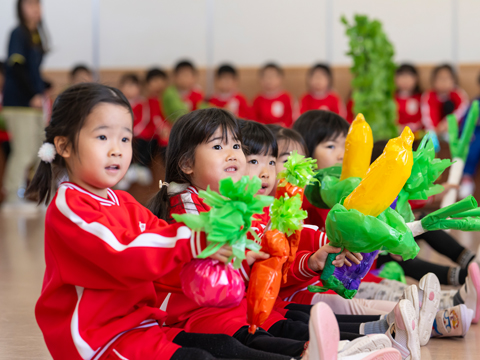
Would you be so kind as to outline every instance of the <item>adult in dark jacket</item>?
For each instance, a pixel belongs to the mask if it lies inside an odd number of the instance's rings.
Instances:
[[[5,210],[15,209],[24,210],[32,209],[32,205],[23,201],[23,190],[25,186],[28,169],[37,162],[37,152],[43,140],[43,130],[45,125],[43,121],[42,108],[44,96],[44,82],[40,73],[40,68],[44,55],[47,51],[47,45],[43,30],[41,18],[41,6],[39,0],[17,0],[17,14],[19,23],[13,30],[10,35],[5,73],[5,82],[3,92],[3,112],[11,137],[12,151],[7,168],[5,185],[7,193],[6,202],[3,206]]]

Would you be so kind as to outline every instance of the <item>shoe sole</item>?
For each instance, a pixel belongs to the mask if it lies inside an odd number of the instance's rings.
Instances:
[[[419,318],[420,310],[419,306],[418,289],[416,285],[412,285],[410,286],[404,290],[403,298],[408,300],[412,302],[412,306],[413,305],[417,315],[417,318]]]
[[[406,300],[401,300],[398,305],[401,313],[402,314],[403,326],[407,334],[407,348],[411,355],[404,360],[421,360],[420,351],[420,342],[418,330],[418,322],[414,308],[410,301]]]
[[[476,307],[474,311],[474,317],[471,322],[475,324],[479,322],[480,318],[480,295],[479,297],[480,289],[480,273],[479,266],[475,263],[471,263],[468,267],[468,273],[470,277],[476,292]]]
[[[310,341],[308,352],[309,352],[309,359],[316,360],[314,359],[323,360],[333,360],[337,359],[338,350],[338,346],[340,335],[336,318],[329,306],[324,303],[319,303],[314,305],[311,311],[309,324],[310,336],[314,335],[316,338],[316,344],[314,344]]]
[[[349,356],[345,358],[341,358],[339,359],[346,360],[401,360],[402,358],[400,353],[398,350],[391,348],[387,348],[385,349],[381,349],[369,354],[359,354],[351,356]]]
[[[391,348],[392,345],[390,339],[386,335],[380,334],[375,334],[373,335],[368,335],[351,341],[350,346],[346,349],[341,352],[341,359],[345,356],[356,355],[354,354],[369,352],[386,348]]]
[[[423,346],[427,345],[430,339],[434,319],[439,307],[440,299],[440,285],[437,277],[434,274],[430,273],[420,279],[419,287],[423,292],[422,306],[421,306],[418,320],[419,328],[420,345]]]

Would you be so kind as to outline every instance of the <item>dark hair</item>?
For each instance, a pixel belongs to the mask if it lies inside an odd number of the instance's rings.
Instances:
[[[432,88],[436,77],[441,70],[445,70],[449,71],[454,81],[455,85],[458,85],[458,76],[454,68],[449,64],[445,63],[437,66],[432,70],[431,77],[431,82]]]
[[[216,72],[216,77],[218,78],[224,75],[230,75],[236,78],[238,74],[237,75],[237,71],[232,65],[228,64],[224,64],[220,66],[219,66]]]
[[[223,137],[226,141],[229,131],[231,132],[235,140],[240,141],[241,137],[239,125],[233,114],[223,109],[213,108],[196,110],[182,116],[176,121],[171,130],[168,145],[166,151],[165,174],[165,181],[170,184],[172,182],[180,184],[191,182],[190,176],[183,172],[182,167],[187,161],[195,161],[195,151],[198,145],[208,141],[218,128],[221,128],[223,132]],[[150,202],[148,208],[158,217],[171,223],[170,210],[170,197],[177,194],[168,194],[166,186],[161,188]]]
[[[335,139],[340,135],[346,135],[348,133],[349,125],[347,121],[336,113],[324,110],[310,110],[301,115],[294,124],[293,129],[297,131],[304,139],[307,146],[307,156],[312,156],[317,145],[322,142]]]
[[[374,143],[374,145],[372,151],[371,159],[371,163],[373,163],[383,152],[388,142],[388,140],[379,140]]]
[[[268,127],[255,121],[239,119],[241,120],[237,120],[240,126],[242,138],[243,149],[246,156],[251,155],[263,155],[268,156],[268,155],[276,157],[278,156],[278,149],[277,142],[273,133]]]
[[[5,75],[5,65],[4,63],[0,61],[0,75]]]
[[[140,85],[140,81],[138,76],[136,74],[132,73],[126,73],[122,75],[120,79],[119,84],[120,87],[126,84],[127,83],[132,83],[139,86]]]
[[[16,10],[17,14],[17,19],[19,20],[20,24],[24,31],[28,32],[30,42],[30,46],[39,46],[43,54],[47,53],[49,51],[48,42],[48,38],[44,27],[42,21],[40,21],[37,27],[36,32],[38,32],[38,36],[40,37],[40,42],[38,45],[33,43],[33,36],[35,33],[35,31],[32,32],[27,26],[25,17],[22,11],[22,4],[24,0],[17,0]],[[40,0],[37,1],[40,3]]]
[[[67,138],[67,146],[71,144],[73,151],[76,153],[79,133],[83,126],[87,117],[98,104],[103,103],[108,103],[118,105],[128,109],[132,117],[133,123],[133,114],[129,103],[121,91],[115,88],[95,83],[83,83],[72,86],[61,93],[54,102],[51,116],[51,120],[45,131],[45,143],[54,144],[54,139],[59,136],[63,136]],[[55,181],[65,170],[66,166],[64,159],[60,155],[56,155],[52,163],[41,161],[29,186],[26,194],[28,198],[38,201],[39,204],[43,202],[47,203],[50,199]]]
[[[175,66],[174,70],[174,74],[178,74],[181,70],[186,69],[190,69],[193,73],[197,73],[197,69],[196,68],[192,62],[188,60],[180,60]]]
[[[260,70],[260,76],[263,76],[264,72],[268,69],[272,69],[276,70],[279,75],[283,77],[284,75],[284,70],[277,64],[272,62],[264,65]]]
[[[333,83],[333,77],[331,69],[329,65],[322,63],[317,63],[308,70],[307,77],[309,78],[313,75],[315,71],[320,70],[324,72],[327,76],[329,80],[329,87],[331,87]]]
[[[152,79],[157,78],[161,78],[165,80],[169,79],[168,78],[167,75],[165,71],[159,68],[150,68],[146,73],[145,79],[146,83],[150,82]]]
[[[419,75],[417,70],[413,65],[406,63],[404,63],[399,66],[396,70],[395,75],[409,74],[415,77],[416,81],[414,91],[415,94],[422,93],[422,91],[419,82]]]
[[[77,65],[73,67],[73,68],[70,72],[70,78],[72,79],[76,76],[78,72],[80,72],[84,71],[90,74],[92,74],[92,72],[86,65],[82,64],[77,64]]]
[[[298,143],[302,148],[305,154],[309,153],[307,146],[304,139],[301,134],[297,131],[293,129],[286,128],[278,125],[267,125],[272,131],[276,138],[277,144],[282,140],[286,142],[287,149],[291,142]],[[278,153],[278,156],[282,156],[283,154]],[[281,151],[281,149],[278,150]]]

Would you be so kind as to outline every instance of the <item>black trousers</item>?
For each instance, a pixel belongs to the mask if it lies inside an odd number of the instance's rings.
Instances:
[[[292,357],[283,355],[265,352],[250,348],[242,344],[237,340],[227,335],[219,334],[201,334],[182,332],[177,335],[172,342],[183,347],[177,350],[171,358],[173,360],[210,360],[223,359],[280,360],[288,360]]]

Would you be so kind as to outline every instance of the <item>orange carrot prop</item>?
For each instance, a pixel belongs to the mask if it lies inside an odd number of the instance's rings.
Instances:
[[[254,334],[258,326],[261,326],[270,315],[279,292],[282,276],[282,267],[288,257],[289,249],[288,242],[284,234],[276,230],[270,230],[265,233],[262,242],[262,251],[266,252],[270,254],[270,258],[265,260],[255,262],[252,269],[247,295],[247,320],[250,325],[249,332]]]
[[[285,170],[279,173],[278,176],[280,180],[277,188],[275,198],[279,199],[282,197],[288,197],[292,198],[298,194],[300,198],[300,210],[304,194],[304,188],[314,177],[314,171],[317,167],[316,164],[316,160],[299,155],[295,150],[289,157],[284,166]],[[283,267],[283,274],[284,282],[286,282],[288,270],[290,266],[294,261],[300,240],[301,227],[291,234],[287,234],[287,238],[289,242],[290,248],[289,256]]]

